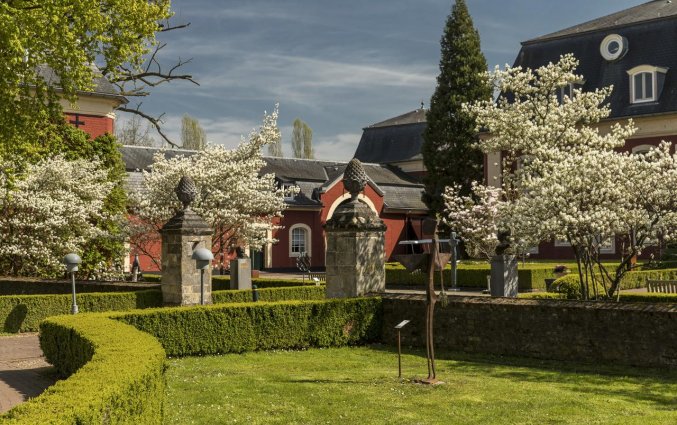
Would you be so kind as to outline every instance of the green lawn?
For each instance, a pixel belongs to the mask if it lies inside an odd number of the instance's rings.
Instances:
[[[263,352],[169,360],[166,418],[168,424],[547,424],[677,424],[677,372],[586,366],[520,359],[438,353],[438,376],[447,384],[434,387],[411,383],[411,379],[425,377],[426,363],[420,352],[403,355],[403,383],[397,379],[397,359],[395,353],[377,346],[368,348],[313,349],[306,351]]]

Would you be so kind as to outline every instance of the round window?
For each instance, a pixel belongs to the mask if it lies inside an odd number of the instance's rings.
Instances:
[[[627,39],[617,34],[611,34],[604,38],[600,46],[600,52],[604,59],[608,61],[612,61],[617,60],[624,56],[628,49],[628,44]]]

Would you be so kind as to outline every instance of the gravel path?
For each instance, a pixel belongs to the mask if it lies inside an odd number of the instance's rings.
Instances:
[[[24,334],[13,336],[0,336],[0,414],[7,411],[16,405],[40,394],[48,387],[53,384],[56,380],[52,372],[53,368],[46,362],[41,351],[37,334]]]

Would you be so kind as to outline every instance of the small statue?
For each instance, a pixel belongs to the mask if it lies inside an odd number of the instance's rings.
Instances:
[[[499,242],[495,249],[495,253],[499,256],[503,255],[510,254],[511,249],[510,238],[511,234],[510,230],[497,231],[497,238]]]
[[[235,248],[236,256],[238,259],[242,259],[247,258],[244,250],[242,247],[239,246]]]

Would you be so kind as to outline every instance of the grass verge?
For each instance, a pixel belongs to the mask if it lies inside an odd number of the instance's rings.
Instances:
[[[397,358],[394,352],[379,346],[369,347],[260,352],[170,360],[168,375],[168,400],[166,424],[246,423],[251,424],[327,423],[408,424],[642,424],[677,424],[677,372],[627,368],[601,367],[536,360],[438,353],[438,376],[447,384],[434,387],[412,384],[411,379],[426,377],[426,362],[420,351],[410,351],[403,355],[403,383],[397,379]]]

